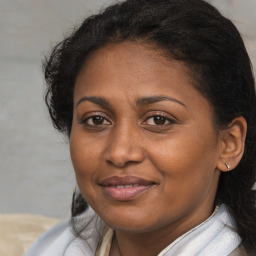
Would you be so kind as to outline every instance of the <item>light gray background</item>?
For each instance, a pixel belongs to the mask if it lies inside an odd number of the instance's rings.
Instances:
[[[96,12],[101,6],[105,6],[112,1],[104,0],[0,0],[0,130],[0,213],[33,213],[56,217],[67,217],[70,213],[71,196],[75,185],[75,181],[72,166],[69,158],[68,145],[63,137],[56,132],[51,126],[43,99],[44,85],[41,68],[41,59],[54,43],[62,39],[64,34],[72,30],[73,26],[80,23],[83,18]],[[254,65],[256,65],[256,0],[211,0],[210,2],[217,6],[221,11],[235,22],[242,34]]]

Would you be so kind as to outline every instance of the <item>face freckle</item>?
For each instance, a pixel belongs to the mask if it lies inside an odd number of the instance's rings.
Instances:
[[[138,232],[148,232],[165,228],[177,230],[177,235],[200,223],[212,213],[219,176],[216,166],[219,159],[219,151],[218,147],[219,139],[213,123],[213,111],[211,105],[192,85],[188,68],[181,62],[166,59],[159,53],[146,46],[126,42],[113,45],[108,45],[94,52],[82,67],[75,83],[73,124],[70,139],[70,150],[78,185],[85,199],[101,218],[110,226],[121,231]]]

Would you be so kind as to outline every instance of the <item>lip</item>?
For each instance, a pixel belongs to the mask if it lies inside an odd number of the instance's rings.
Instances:
[[[133,199],[136,198],[150,189],[156,184],[155,182],[134,176],[127,176],[121,177],[117,176],[113,176],[102,180],[99,184],[104,194],[112,199],[119,201],[128,201]]]

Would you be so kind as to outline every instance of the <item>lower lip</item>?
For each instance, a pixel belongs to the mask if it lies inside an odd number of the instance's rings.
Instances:
[[[126,201],[131,200],[147,191],[153,187],[153,185],[139,185],[141,186],[123,188],[111,187],[106,187],[102,186],[103,192],[109,197],[115,200],[122,201]]]

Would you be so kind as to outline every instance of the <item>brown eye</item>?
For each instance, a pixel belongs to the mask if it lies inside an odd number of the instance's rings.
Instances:
[[[156,125],[164,125],[166,122],[166,118],[162,116],[154,116],[153,120]]]
[[[111,123],[105,119],[107,118],[103,118],[105,117],[94,115],[96,116],[92,116],[88,118],[87,118],[83,121],[81,122],[84,124],[91,126],[107,125],[108,125]]]
[[[92,117],[92,123],[95,125],[100,125],[104,123],[104,118],[100,116],[96,116]]]
[[[156,115],[149,117],[146,121],[145,123],[148,125],[155,126],[160,126],[167,125],[172,123],[176,123],[174,121],[169,118],[166,117],[161,115]]]

